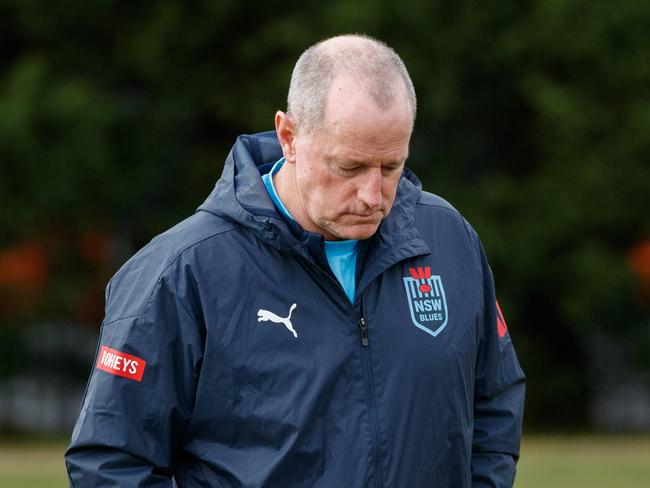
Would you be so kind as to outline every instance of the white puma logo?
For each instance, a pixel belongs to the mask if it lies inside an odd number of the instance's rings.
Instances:
[[[289,314],[286,318],[280,317],[274,313],[266,310],[260,309],[257,311],[258,317],[258,322],[266,321],[270,321],[276,323],[281,323],[285,325],[288,330],[292,332],[295,338],[298,338],[297,333],[293,327],[290,319],[293,311],[297,306],[295,302],[290,308]]]

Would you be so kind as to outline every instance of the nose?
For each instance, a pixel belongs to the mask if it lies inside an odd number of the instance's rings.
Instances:
[[[381,209],[383,205],[382,186],[382,177],[381,168],[373,168],[365,173],[357,191],[357,198],[368,207],[374,210]]]

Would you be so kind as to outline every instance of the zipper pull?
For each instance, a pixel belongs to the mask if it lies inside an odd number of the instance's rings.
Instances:
[[[361,333],[362,345],[364,346],[368,346],[368,338],[367,327],[364,318],[360,318],[359,322],[360,330],[361,328]]]

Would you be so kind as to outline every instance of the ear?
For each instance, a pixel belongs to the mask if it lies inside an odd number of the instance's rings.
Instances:
[[[277,137],[282,149],[285,160],[289,163],[295,163],[295,140],[297,133],[296,125],[290,117],[285,113],[281,111],[277,111],[275,117],[275,126]]]

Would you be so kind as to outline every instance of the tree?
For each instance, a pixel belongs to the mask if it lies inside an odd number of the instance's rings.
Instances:
[[[45,247],[49,262],[46,288],[27,315],[13,315],[13,324],[54,317],[73,317],[97,325],[101,319],[101,285],[131,252],[170,225],[195,210],[219,175],[221,165],[236,134],[271,129],[273,111],[284,107],[291,67],[302,50],[313,42],[341,32],[362,31],[387,41],[402,55],[412,75],[420,100],[409,164],[429,188],[447,198],[467,216],[482,237],[494,270],[501,302],[530,383],[527,422],[570,425],[582,419],[594,385],[591,339],[624,349],[629,368],[646,372],[648,303],[635,294],[636,285],[626,260],[629,248],[650,235],[650,178],[646,155],[650,154],[650,75],[649,54],[650,10],[637,0],[619,2],[615,7],[584,1],[501,0],[482,5],[472,1],[368,0],[266,4],[207,1],[89,2],[7,0],[0,5],[3,26],[0,37],[0,155],[0,249],[10,250],[36,241]]]

